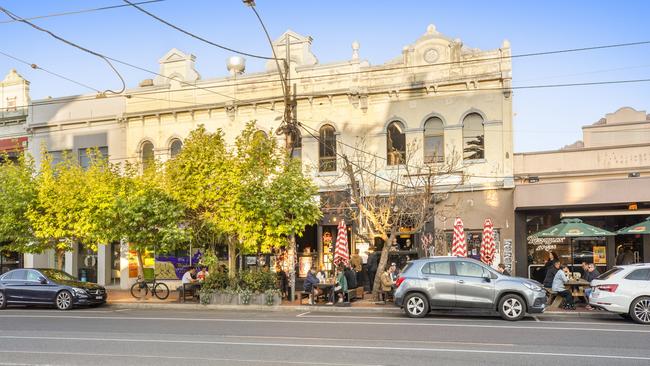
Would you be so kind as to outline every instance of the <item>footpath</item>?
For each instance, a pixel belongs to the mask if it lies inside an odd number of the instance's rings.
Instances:
[[[178,291],[171,291],[168,299],[162,300],[148,296],[144,300],[139,300],[132,297],[129,291],[108,289],[108,304],[111,308],[120,309],[186,310],[223,310],[246,311],[293,312],[318,312],[349,313],[398,314],[403,312],[391,303],[379,304],[370,299],[368,294],[365,299],[355,300],[347,306],[310,305],[302,304],[297,300],[292,302],[285,300],[279,305],[274,306],[260,305],[217,305],[213,304],[205,305],[195,302],[179,302]],[[560,310],[546,311],[542,316],[569,316],[583,318],[610,318],[618,316],[604,311],[589,311],[583,308],[574,311]]]

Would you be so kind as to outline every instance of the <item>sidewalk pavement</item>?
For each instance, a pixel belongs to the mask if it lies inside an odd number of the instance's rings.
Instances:
[[[279,305],[274,306],[260,305],[218,305],[214,304],[204,305],[197,302],[191,302],[179,303],[178,291],[170,291],[169,297],[163,301],[149,295],[143,300],[134,299],[128,290],[120,290],[108,289],[108,303],[110,307],[118,309],[154,309],[161,310],[165,309],[176,310],[226,310],[249,311],[274,311],[297,312],[325,312],[358,313],[397,314],[403,311],[390,303],[383,304],[375,302],[366,294],[364,299],[354,301],[347,306],[315,305],[300,304],[298,300],[292,302],[285,300]],[[545,311],[544,315],[563,316],[571,316],[585,318],[606,318],[617,317],[616,315],[603,311],[589,311],[583,308],[573,311],[558,309]]]

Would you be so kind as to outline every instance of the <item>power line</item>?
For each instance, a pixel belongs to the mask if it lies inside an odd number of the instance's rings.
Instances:
[[[126,87],[126,83],[122,76],[119,72],[109,60],[103,55],[99,53],[79,45],[64,38],[59,36],[56,34],[33,23],[16,15],[7,9],[0,6],[0,10],[6,14],[11,18],[15,20],[26,24],[30,26],[35,29],[48,34],[52,37],[60,41],[78,49],[100,58],[104,60],[117,75],[122,83],[122,87],[120,91],[115,91],[108,89],[104,92],[115,94],[119,94],[125,91]]]
[[[260,59],[271,60],[275,58],[262,56],[241,51],[228,47],[221,45],[206,39],[171,23],[148,11],[143,8],[132,2],[127,0],[122,0],[127,4],[131,6],[145,14],[170,27],[178,31],[203,42],[221,49],[242,55]]]
[[[44,15],[29,17],[23,19],[28,20],[34,20],[55,17],[87,13],[112,9],[131,6],[127,4],[120,4],[122,5],[117,5],[86,9],[65,12],[55,13]],[[147,1],[136,2],[135,4],[144,4],[162,2],[166,0],[149,0]],[[12,23],[18,21],[18,20],[12,19],[0,21],[0,24]]]

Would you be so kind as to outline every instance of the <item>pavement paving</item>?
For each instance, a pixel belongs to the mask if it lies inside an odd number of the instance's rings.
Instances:
[[[290,310],[275,312],[231,310],[212,310],[130,309],[108,306],[63,312],[51,309],[31,308],[11,308],[0,311],[0,365],[28,364],[33,365],[170,365],[202,363],[208,365],[352,365],[525,365],[548,364],[595,365],[650,365],[649,327],[628,322],[617,316],[587,319],[571,314],[544,314],[516,322],[507,322],[491,315],[468,313],[435,313],[423,319],[410,319],[399,313],[385,314],[356,312],[351,314],[322,312],[317,309],[301,312]]]

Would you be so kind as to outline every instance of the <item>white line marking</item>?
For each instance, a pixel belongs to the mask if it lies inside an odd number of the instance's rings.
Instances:
[[[306,315],[311,313],[311,311],[308,311],[297,315],[296,317],[302,317]]]
[[[457,345],[491,346],[506,346],[511,347],[515,346],[514,344],[492,343],[463,342],[447,341],[430,341],[408,340],[382,339],[365,339],[335,338],[313,337],[300,337],[278,336],[248,336],[226,335],[222,337],[225,338],[258,339],[276,339],[299,340],[333,341],[338,341],[359,342],[363,341],[368,342],[379,342],[402,343],[440,344]]]
[[[327,363],[315,362],[304,362],[279,360],[275,361],[271,360],[235,359],[199,357],[193,356],[166,356],[152,355],[130,354],[87,353],[65,352],[26,351],[8,351],[0,350],[0,353],[34,354],[56,355],[73,356],[113,357],[132,358],[157,359],[171,359],[192,360],[215,361],[236,362],[249,364],[254,363],[266,364],[267,363],[279,363],[299,365],[310,365],[333,366],[376,366],[378,365],[356,364]],[[6,364],[9,365],[30,365],[28,364]]]
[[[110,321],[119,320],[135,321],[133,320],[156,321],[211,322],[250,323],[285,323],[308,324],[329,324],[340,325],[341,321],[331,321],[301,320],[305,318],[302,318],[294,320],[290,319],[285,320],[263,319],[235,319],[213,318],[180,318],[158,317],[133,317],[111,316],[101,317],[79,316],[65,316],[43,315],[28,316],[26,315],[0,315],[0,318],[40,318],[63,319],[83,319],[106,320]],[[650,329],[626,329],[567,327],[545,326],[530,326],[524,325],[520,326],[477,324],[453,324],[421,323],[404,321],[398,322],[364,322],[346,321],[345,325],[403,326],[402,325],[425,327],[429,327],[482,328],[506,329],[525,330],[570,331],[592,331],[622,333],[650,333]]]
[[[650,361],[650,357],[646,356],[633,356],[565,353],[538,352],[518,351],[490,350],[458,349],[436,348],[376,346],[340,345],[306,344],[267,343],[255,342],[234,342],[212,341],[190,340],[157,340],[114,338],[60,337],[4,336],[0,336],[0,338],[5,338],[39,340],[64,340],[84,342],[109,342],[132,343],[157,343],[188,344],[197,345],[202,344],[217,345],[267,347],[306,348],[367,350],[380,351],[405,351],[459,353],[490,354],[496,354],[501,355],[505,354],[529,356],[590,358],[603,359],[618,359]],[[10,353],[16,351],[0,351],[0,353]],[[37,353],[32,351],[19,351],[26,353]],[[138,355],[130,355],[124,357],[133,357]],[[54,352],[42,352],[47,354],[51,354]],[[159,356],[144,356],[154,358]]]

